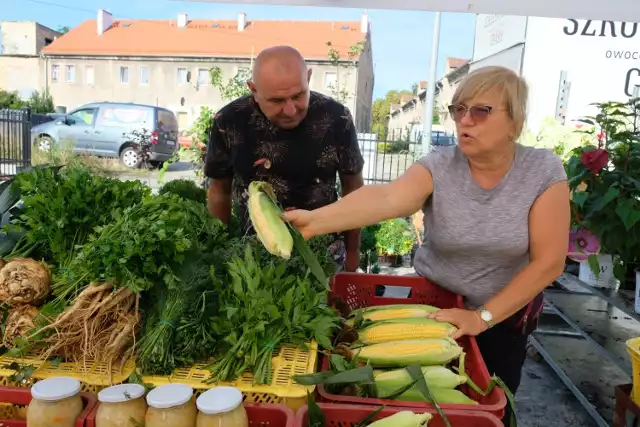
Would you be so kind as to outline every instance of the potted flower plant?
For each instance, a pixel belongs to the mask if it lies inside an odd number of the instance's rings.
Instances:
[[[611,102],[595,104],[599,111],[595,116],[586,117],[580,121],[589,126],[579,131],[593,137],[593,143],[573,149],[565,165],[571,194],[572,221],[575,228],[583,228],[594,234],[599,241],[600,252],[613,255],[613,274],[619,280],[623,289],[633,288],[635,284],[635,270],[640,264],[640,102],[633,100],[627,103]],[[589,254],[589,262],[596,275],[600,272],[596,254]]]
[[[398,266],[400,257],[410,253],[414,245],[414,237],[409,224],[405,219],[396,218],[394,219],[383,221],[376,233],[376,247],[380,263],[392,266]]]

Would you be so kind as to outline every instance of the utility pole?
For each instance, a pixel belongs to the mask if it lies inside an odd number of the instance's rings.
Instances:
[[[436,84],[439,43],[441,14],[439,11],[435,13],[432,41],[432,47],[431,51],[429,75],[427,83],[422,134],[422,142],[423,154],[429,153],[431,146],[431,142],[433,118],[434,104]]]

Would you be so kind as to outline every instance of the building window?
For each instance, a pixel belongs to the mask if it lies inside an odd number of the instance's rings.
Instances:
[[[324,89],[327,90],[336,90],[337,88],[337,73],[335,72],[325,72],[324,81]]]
[[[140,84],[143,85],[148,85],[149,83],[149,67],[147,66],[141,66],[140,69]]]
[[[47,46],[51,44],[52,42],[53,44],[53,39],[49,38],[45,38],[44,41],[45,46]]]
[[[59,81],[60,75],[59,77],[60,70],[59,65],[55,64],[54,63],[51,67],[51,79],[54,83],[55,82]]]
[[[198,69],[198,71],[197,82],[198,86],[207,85],[210,83],[209,70],[207,69]]]
[[[176,79],[176,83],[179,85],[186,84],[188,83],[187,78],[188,73],[186,68],[178,68],[177,70]]]
[[[128,84],[129,82],[129,67],[123,66],[121,67],[120,68],[120,83],[124,84]]]
[[[65,81],[69,83],[75,82],[75,66],[73,65],[66,65],[65,68]]]
[[[85,76],[86,84],[89,85],[94,85],[95,83],[95,78],[94,67],[90,65],[85,67]]]

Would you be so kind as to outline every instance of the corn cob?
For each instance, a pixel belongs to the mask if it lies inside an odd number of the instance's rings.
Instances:
[[[422,366],[439,365],[444,365],[459,357],[462,353],[462,349],[452,338],[436,338],[416,340],[410,340],[394,341],[366,346],[355,350],[353,355],[357,360],[367,362],[374,367],[404,367],[414,364],[418,364]]]
[[[412,318],[391,320],[376,322],[358,331],[358,337],[360,341],[365,344],[374,344],[411,339],[438,338],[449,337],[457,328],[450,323],[440,322],[436,320],[424,317],[420,318]]]
[[[395,304],[397,305],[375,306],[352,310],[349,321],[352,322],[357,315],[362,314],[364,320],[374,321],[420,317],[424,317],[428,314],[439,310],[439,308],[429,305],[415,304]]]
[[[459,375],[444,366],[437,365],[435,366],[423,366],[421,369],[426,382],[429,387],[448,389],[453,389],[467,382],[467,377],[464,375]],[[399,369],[388,371],[374,371],[375,384],[378,390],[384,389],[390,391],[384,394],[378,393],[382,396],[389,396],[411,383],[412,379],[406,369]]]
[[[293,239],[287,225],[279,216],[280,209],[275,205],[272,198],[275,198],[272,188],[267,182],[255,181],[250,183],[248,190],[249,194],[248,206],[249,214],[252,223],[258,237],[268,252],[272,254],[286,259],[290,258],[293,247]]]
[[[478,402],[470,398],[460,391],[456,389],[445,388],[429,387],[429,390],[438,404],[456,404],[477,405]],[[400,401],[421,402],[425,401],[425,397],[415,385],[394,399]],[[392,390],[378,387],[378,396],[389,396],[398,391],[398,389]]]
[[[376,421],[367,427],[419,427],[426,426],[432,417],[430,413],[416,414],[410,411],[402,411],[390,416]]]

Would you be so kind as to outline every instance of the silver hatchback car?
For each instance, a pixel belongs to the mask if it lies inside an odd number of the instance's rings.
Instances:
[[[138,168],[143,159],[134,148],[134,141],[131,131],[143,131],[149,134],[151,141],[150,161],[157,166],[170,159],[178,148],[178,120],[172,111],[160,107],[129,103],[100,102],[84,105],[52,121],[31,128],[31,141],[34,146],[44,151],[48,151],[56,145],[71,144],[75,153],[105,157],[119,157],[124,165],[131,168]]]

